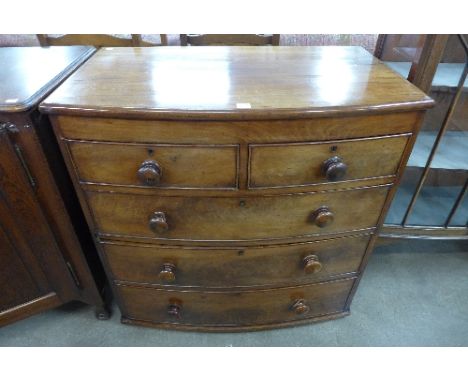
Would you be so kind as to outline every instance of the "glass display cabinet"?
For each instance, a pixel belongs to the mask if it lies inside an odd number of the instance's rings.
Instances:
[[[468,52],[466,35],[379,35],[375,55],[382,60],[391,68],[412,82],[430,95],[436,102],[436,106],[427,112],[404,176],[390,208],[380,236],[387,238],[423,238],[468,239],[468,199],[467,195],[468,177],[468,129],[467,62]]]

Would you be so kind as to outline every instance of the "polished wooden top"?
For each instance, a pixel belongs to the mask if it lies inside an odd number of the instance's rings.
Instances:
[[[41,106],[41,110],[53,113],[128,116],[147,118],[189,118],[193,119],[250,118],[298,118],[353,113],[362,113],[422,109],[431,106],[433,101],[422,92],[360,47],[168,47],[146,48],[103,48],[57,89]]]
[[[8,47],[0,48],[0,112],[15,112],[27,110],[37,104],[79,64],[95,51],[93,47],[81,46],[72,47],[52,47],[48,48],[34,47]]]

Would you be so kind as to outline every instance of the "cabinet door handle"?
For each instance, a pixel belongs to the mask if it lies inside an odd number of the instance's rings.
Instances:
[[[16,143],[12,145],[18,158],[25,173],[27,177],[29,182],[33,189],[36,189],[37,185],[35,180],[23,155],[22,151],[19,146]]]
[[[33,176],[25,159],[22,151],[18,144],[12,142],[10,137],[10,133],[18,133],[19,131],[17,127],[13,124],[8,122],[3,122],[5,123],[0,123],[0,137],[4,137],[7,148],[8,150],[8,146],[14,151],[25,174],[28,181],[33,189],[35,190],[37,186],[36,180]]]

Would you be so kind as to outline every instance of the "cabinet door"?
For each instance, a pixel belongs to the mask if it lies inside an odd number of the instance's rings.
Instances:
[[[35,198],[31,185],[28,180],[27,171],[8,135],[8,130],[0,125],[0,289],[0,326],[4,320],[8,321],[8,311],[36,300],[44,296],[51,294],[53,289],[47,279],[46,273],[47,265],[43,261],[42,255],[46,254],[46,247],[54,245],[53,237],[43,234],[43,230],[47,225],[42,216],[40,208]]]
[[[27,264],[20,252],[13,244],[2,226],[0,226],[0,290],[2,291],[0,299],[0,312],[7,310],[27,301],[31,301],[41,296],[41,289],[29,271],[26,265]]]

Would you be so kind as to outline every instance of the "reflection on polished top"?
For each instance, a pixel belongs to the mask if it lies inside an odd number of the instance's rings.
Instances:
[[[426,108],[432,104],[432,100],[414,86],[396,74],[362,48],[357,47],[165,47],[143,48],[104,48],[97,53],[49,97],[42,105],[42,111],[76,114],[85,113],[127,115],[142,115],[169,118],[250,118],[299,117],[357,112],[404,110],[411,108]]]
[[[26,110],[38,103],[48,92],[62,80],[64,76],[86,57],[90,55],[95,49],[91,47],[81,46],[71,47],[52,47],[48,48],[34,47],[10,47],[0,48],[0,112],[16,112]]]

